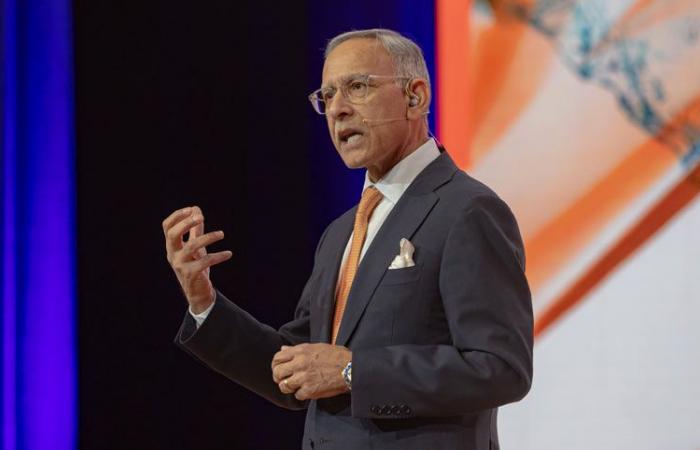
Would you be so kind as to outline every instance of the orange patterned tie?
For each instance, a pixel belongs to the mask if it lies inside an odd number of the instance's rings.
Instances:
[[[352,241],[349,254],[340,276],[340,281],[337,293],[333,323],[332,336],[332,343],[335,344],[342,317],[345,310],[347,300],[359,263],[360,256],[365,239],[369,220],[375,208],[382,199],[382,195],[374,186],[370,186],[364,191],[355,216]]]

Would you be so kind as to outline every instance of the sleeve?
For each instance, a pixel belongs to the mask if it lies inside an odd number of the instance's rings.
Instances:
[[[216,299],[205,321],[198,328],[194,317],[188,311],[175,338],[175,343],[191,355],[204,363],[210,368],[278,405],[290,409],[305,409],[308,402],[300,402],[292,395],[282,394],[272,379],[271,360],[282,345],[295,345],[310,341],[310,284],[314,277],[312,272],[296,308],[294,319],[277,330],[256,320],[255,318],[217,291]],[[317,253],[325,236],[325,232],[317,247]]]
[[[459,214],[447,234],[440,265],[439,289],[452,341],[451,345],[399,345],[353,350],[353,373],[352,412],[354,417],[385,418],[374,404],[402,404],[404,417],[433,417],[458,415],[489,409],[521,399],[530,390],[532,374],[533,319],[530,291],[524,274],[524,251],[517,225],[508,207],[494,195],[475,199],[471,207]]]
[[[188,311],[195,321],[196,325],[197,330],[198,329],[206,319],[213,308],[214,306],[214,302],[212,302],[212,304],[206,309],[200,313],[194,313],[191,307],[188,310]]]

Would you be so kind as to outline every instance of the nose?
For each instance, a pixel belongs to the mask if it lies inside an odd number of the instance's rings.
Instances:
[[[347,101],[344,96],[341,92],[336,92],[334,96],[330,99],[326,101],[326,115],[335,120],[341,119],[352,114],[352,107]]]

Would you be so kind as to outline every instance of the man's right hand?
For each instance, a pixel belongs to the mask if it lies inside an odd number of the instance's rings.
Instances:
[[[197,314],[207,309],[215,301],[215,291],[209,277],[209,271],[210,267],[230,259],[233,253],[229,251],[224,251],[208,254],[205,247],[220,240],[224,237],[223,231],[215,231],[204,234],[204,217],[199,207],[194,206],[181,209],[174,212],[162,222],[166,243],[167,259],[175,273],[193,313]],[[184,235],[188,233],[188,240],[184,240]]]

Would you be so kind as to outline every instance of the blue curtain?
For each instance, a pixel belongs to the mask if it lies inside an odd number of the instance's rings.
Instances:
[[[70,449],[76,446],[76,409],[75,252],[75,212],[71,13],[69,0],[0,0],[0,167],[1,171],[0,222],[2,237],[0,243],[0,276],[2,301],[0,322],[2,353],[0,377],[2,384],[0,417],[2,421],[1,449]]]

